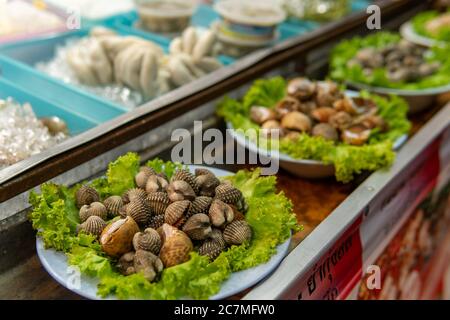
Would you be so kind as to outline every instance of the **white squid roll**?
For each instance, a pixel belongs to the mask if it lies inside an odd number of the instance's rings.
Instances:
[[[200,37],[194,47],[192,52],[192,56],[195,61],[197,61],[206,56],[210,55],[216,39],[216,37],[214,32],[210,30],[208,30]]]

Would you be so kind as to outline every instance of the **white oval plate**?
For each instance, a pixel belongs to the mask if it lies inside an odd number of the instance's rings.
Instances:
[[[74,275],[75,270],[68,265],[66,254],[50,249],[45,249],[43,242],[40,238],[36,238],[36,244],[37,254],[43,266],[46,270],[58,283],[81,296],[89,299],[98,300],[104,299],[97,295],[97,291],[98,279],[81,274],[79,285],[78,287]],[[221,290],[215,295],[209,298],[215,300],[223,299],[243,291],[256,284],[265,278],[274,271],[288,253],[289,246],[291,238],[277,247],[276,252],[267,263],[259,265],[253,268],[233,273],[230,276],[221,286]],[[197,168],[206,168],[213,172],[216,176],[221,177],[233,175],[232,172],[227,171],[210,167],[196,166],[193,165],[188,167],[192,172]],[[116,297],[108,297],[108,301]]]

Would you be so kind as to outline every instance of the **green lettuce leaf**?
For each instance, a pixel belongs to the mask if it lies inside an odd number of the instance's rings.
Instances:
[[[77,242],[73,235],[79,222],[78,210],[75,206],[74,193],[64,187],[60,187],[52,183],[48,183],[41,186],[41,196],[33,191],[30,195],[30,204],[34,207],[29,217],[32,224],[33,228],[37,230],[39,235],[42,239],[46,248],[54,248],[61,251],[69,251],[73,244]]]
[[[115,269],[115,261],[104,254],[98,241],[94,237],[81,233],[76,235],[76,226],[79,222],[77,209],[75,205],[75,193],[79,185],[72,188],[50,184],[41,185],[41,194],[32,193],[30,200],[33,210],[30,216],[34,228],[38,230],[38,235],[42,237],[47,248],[65,252],[68,258],[68,263],[79,268],[81,273],[99,279],[98,294],[103,297],[114,295],[120,299],[177,299],[187,297],[198,299],[205,299],[219,292],[222,283],[235,271],[243,270],[268,261],[275,252],[275,247],[288,239],[292,231],[300,230],[290,200],[282,193],[276,193],[276,177],[260,177],[260,170],[253,171],[241,171],[228,179],[243,192],[249,207],[246,217],[253,230],[254,235],[250,243],[242,246],[234,246],[220,255],[215,261],[211,262],[205,257],[193,252],[188,262],[164,270],[158,282],[150,283],[140,273],[124,277]],[[134,187],[132,183],[140,158],[135,154],[128,154],[111,163],[106,178],[100,178],[92,181],[91,186],[102,188],[105,195],[111,194],[111,183],[120,177],[129,186]],[[146,163],[159,172],[163,170],[169,177],[180,164],[172,164],[158,159]]]
[[[106,172],[106,177],[101,177],[92,181],[91,186],[95,188],[100,195],[101,200],[113,195],[121,195],[128,190],[135,187],[134,177],[138,173],[140,165],[140,159],[138,155],[130,152],[120,157],[116,160],[110,163]]]
[[[243,100],[243,104],[245,109],[249,111],[252,106],[259,106],[272,107],[286,95],[286,81],[281,77],[275,77],[265,80],[256,80],[245,96]]]
[[[371,75],[366,75],[360,65],[355,65],[350,67],[346,64],[349,60],[353,59],[359,50],[367,47],[382,48],[390,44],[397,43],[401,38],[399,34],[386,32],[378,32],[362,38],[358,37],[343,41],[332,50],[330,61],[330,77],[335,80],[344,82],[348,81],[380,87],[410,90],[416,90],[434,88],[450,84],[450,60],[448,56],[450,45],[447,46],[433,47],[427,60],[440,62],[441,66],[437,72],[429,76],[414,82],[392,82],[387,77],[387,72],[385,68],[381,68],[375,69]]]

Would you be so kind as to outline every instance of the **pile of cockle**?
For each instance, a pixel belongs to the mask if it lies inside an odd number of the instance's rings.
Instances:
[[[370,47],[359,50],[354,58],[348,61],[347,65],[351,67],[355,65],[360,65],[363,69],[365,74],[369,76],[373,74],[374,70],[381,69],[385,69],[387,78],[393,82],[414,82],[431,75],[439,70],[440,63],[436,61],[432,62],[427,62],[427,49],[419,46],[406,40],[401,40],[397,43],[391,44],[383,48],[378,49]]]
[[[260,125],[266,135],[270,134],[272,130],[277,130],[281,138],[297,139],[302,132],[336,142],[340,141],[352,145],[363,145],[369,138],[372,130],[376,128],[382,131],[388,130],[384,119],[377,114],[378,109],[373,101],[357,97],[348,97],[341,91],[336,83],[329,81],[321,81],[315,82],[305,78],[294,78],[287,85],[287,96],[272,107],[251,106],[250,117],[252,121]]]
[[[52,118],[38,119],[35,114],[30,104],[26,103],[22,105],[11,99],[3,100],[0,99],[0,169],[20,161],[54,146],[60,142],[67,138],[67,128],[65,123],[58,118]]]
[[[200,254],[208,257],[213,260],[230,245],[240,245],[251,240],[252,232],[250,225],[245,221],[246,203],[241,192],[226,181],[222,182],[207,169],[196,169],[195,174],[185,169],[178,169],[170,180],[163,174],[159,174],[149,167],[141,167],[140,171],[135,177],[136,188],[130,189],[121,196],[110,196],[101,203],[99,195],[93,187],[84,185],[75,193],[81,223],[78,227],[78,231],[97,236],[104,252],[117,261],[117,268],[125,275],[142,272],[148,281],[155,281],[163,269],[183,263],[189,260],[190,253],[195,249]],[[110,224],[105,221],[112,218]]]
[[[141,93],[148,99],[165,93],[170,90],[188,83],[200,77],[221,67],[220,61],[211,56],[216,35],[211,31],[206,32],[198,38],[195,31],[190,28],[185,31],[179,41],[171,46],[170,54],[166,55],[160,46],[148,40],[133,36],[122,36],[107,28],[97,27],[91,30],[90,35],[84,38],[75,46],[67,52],[67,61],[81,83],[92,86],[107,85],[113,83],[121,84]]]

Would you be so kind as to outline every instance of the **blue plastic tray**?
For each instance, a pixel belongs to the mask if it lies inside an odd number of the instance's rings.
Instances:
[[[5,99],[9,97],[22,104],[29,102],[38,118],[45,117],[56,116],[66,121],[71,137],[92,128],[96,126],[98,123],[91,119],[73,111],[69,103],[58,105],[45,100],[36,96],[30,94],[4,79],[0,79],[0,99]]]

